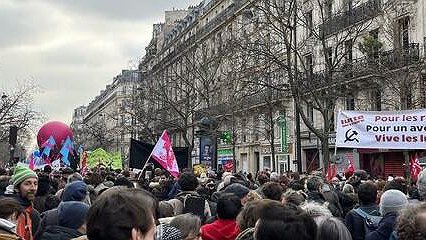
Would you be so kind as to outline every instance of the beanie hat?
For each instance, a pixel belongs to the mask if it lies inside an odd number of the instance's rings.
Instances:
[[[67,202],[63,202],[59,204],[58,209],[58,225],[64,227],[73,229],[77,229],[82,226],[85,222],[89,207],[88,205],[82,202],[76,201],[69,201]]]
[[[383,216],[387,214],[388,213],[394,212],[398,212],[402,209],[407,206],[408,202],[407,198],[404,193],[398,190],[391,189],[384,192],[381,197],[380,204],[380,212]]]
[[[87,194],[87,185],[82,181],[74,181],[74,182],[67,184],[64,189],[62,197],[62,201],[66,202],[67,201],[83,201],[85,198]]]
[[[225,188],[224,192],[227,193],[232,193],[239,197],[241,199],[245,197],[250,191],[248,188],[241,184],[237,183],[233,183]]]
[[[11,177],[10,182],[15,187],[19,185],[22,182],[29,178],[37,178],[38,180],[38,177],[36,173],[27,167],[20,165],[19,165],[15,168],[13,176]]]
[[[417,186],[419,194],[420,194],[421,198],[425,198],[426,196],[426,169],[424,170],[422,170],[418,176],[417,182]]]

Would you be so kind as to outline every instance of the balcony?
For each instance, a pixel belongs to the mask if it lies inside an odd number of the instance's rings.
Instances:
[[[346,77],[359,77],[367,75],[372,74],[376,71],[387,70],[393,70],[418,63],[420,60],[420,48],[418,43],[411,43],[406,47],[385,51],[377,54],[377,56],[373,58],[365,57],[354,60],[350,63],[344,64],[340,70],[342,74]]]
[[[299,73],[300,77],[299,81],[302,87],[306,87],[308,89],[317,89],[327,87],[342,80],[368,76],[374,74],[376,75],[408,66],[419,63],[421,59],[420,52],[420,47],[418,43],[410,43],[407,47],[389,50],[377,54],[377,56],[373,58],[364,57],[353,60],[349,63],[345,63],[340,67],[333,69],[333,78],[329,79],[325,70],[315,72],[309,74],[303,73]]]
[[[210,21],[197,32],[197,37],[198,39],[202,37],[204,35],[210,32],[221,24],[226,22],[231,16],[233,16],[236,11],[237,11],[240,4],[239,2],[234,2],[221,12],[214,18]]]
[[[333,16],[328,20],[319,26],[320,31],[320,35],[324,35],[326,37],[336,33],[356,24],[369,20],[373,18],[379,14],[381,9],[381,0],[369,0],[369,1],[349,10]]]
[[[291,96],[287,96],[285,91],[281,91],[276,89],[272,89],[271,91],[264,90],[246,97],[237,105],[241,107],[237,107],[233,110],[235,111],[241,110],[265,104],[269,102],[275,102],[286,98]],[[233,109],[232,108],[229,103],[220,103],[216,105],[209,108],[201,109],[196,111],[194,116],[195,121],[198,121],[204,117],[213,116],[217,117],[218,116],[223,116],[232,113]]]

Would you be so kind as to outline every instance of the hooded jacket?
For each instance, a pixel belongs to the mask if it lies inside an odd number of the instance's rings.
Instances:
[[[235,219],[219,219],[210,224],[207,224],[201,227],[201,235],[203,240],[234,240],[238,235],[240,231]]]
[[[50,226],[45,229],[45,230],[41,235],[41,239],[46,240],[68,240],[82,236],[84,235],[76,230],[59,226]]]

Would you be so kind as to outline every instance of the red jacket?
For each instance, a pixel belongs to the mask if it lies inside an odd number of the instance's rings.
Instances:
[[[201,235],[203,240],[233,240],[237,237],[240,232],[240,230],[237,224],[235,219],[229,220],[221,219],[219,219],[210,224],[207,224],[201,227]]]

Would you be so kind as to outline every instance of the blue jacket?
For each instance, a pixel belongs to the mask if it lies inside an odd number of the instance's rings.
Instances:
[[[366,237],[365,240],[388,240],[393,232],[396,221],[397,216],[396,212],[391,212],[387,214],[386,214],[379,223],[379,224],[378,228],[374,231],[370,232]]]

